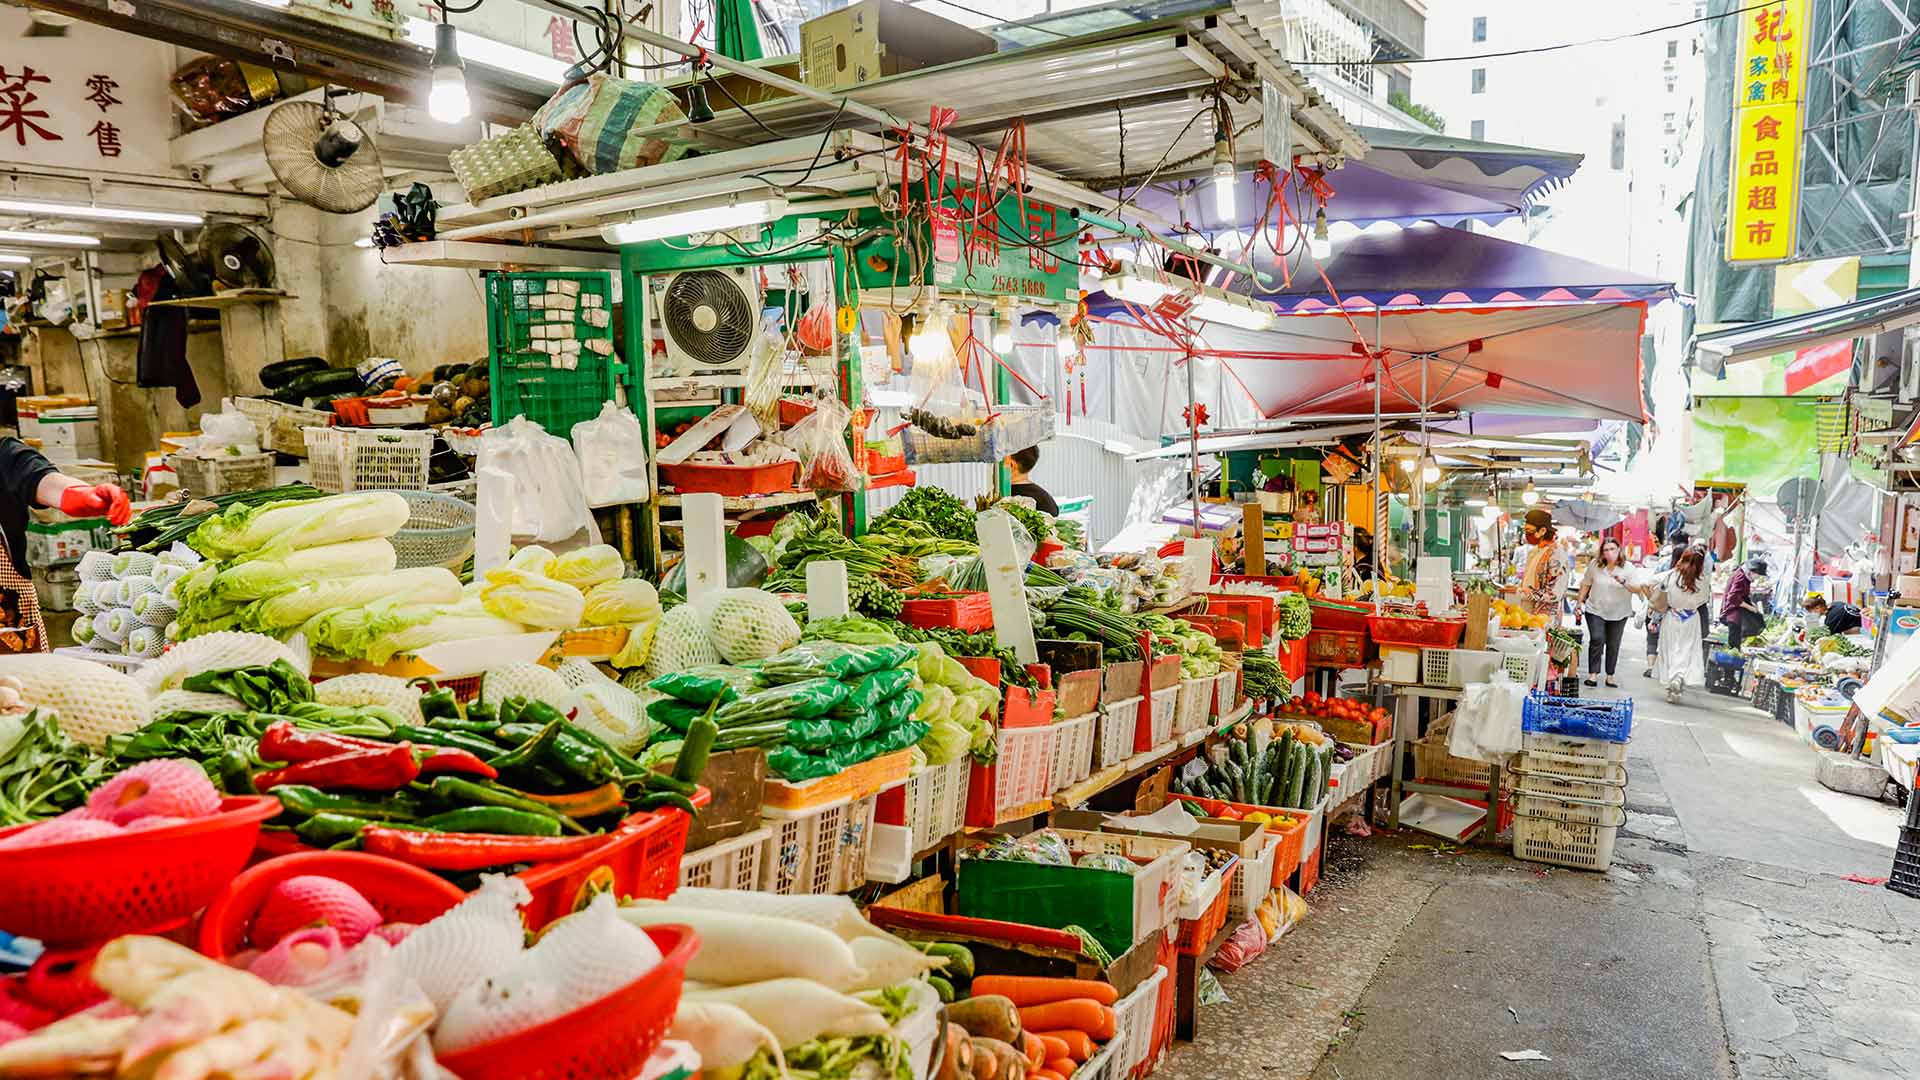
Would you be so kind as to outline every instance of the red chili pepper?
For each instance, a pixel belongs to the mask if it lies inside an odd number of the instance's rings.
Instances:
[[[420,775],[436,775],[445,773],[478,776],[490,779],[498,778],[498,770],[489,765],[467,750],[457,748],[437,746],[420,747]]]
[[[258,747],[262,760],[294,763],[314,761],[360,751],[388,749],[394,744],[367,739],[324,732],[303,731],[291,721],[275,721],[263,733]]]
[[[428,870],[465,871],[517,863],[539,863],[572,859],[599,849],[612,839],[607,835],[571,837],[539,837],[470,833],[435,833],[370,826],[361,830],[361,850],[391,857]]]
[[[321,759],[301,762],[256,774],[254,781],[256,790],[265,791],[280,784],[303,784],[327,790],[348,789],[378,792],[396,790],[418,778],[420,771],[411,743],[377,744],[373,749],[359,749]]]

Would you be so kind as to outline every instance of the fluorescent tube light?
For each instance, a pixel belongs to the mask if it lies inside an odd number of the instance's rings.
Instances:
[[[1143,274],[1140,270],[1123,263],[1121,268],[1102,277],[1101,284],[1103,291],[1128,302],[1151,307],[1177,290],[1171,285]]]
[[[91,235],[79,234],[0,229],[0,243],[77,247],[98,247],[102,243],[99,238]]]
[[[455,30],[456,51],[464,61],[515,73],[558,86],[563,80],[569,64],[555,58],[464,31]],[[406,22],[405,35],[408,41],[423,48],[437,51],[437,29],[442,24],[410,16]]]
[[[12,213],[59,218],[144,223],[193,227],[205,223],[202,215],[190,212],[156,211],[131,208],[97,206],[85,204],[0,198],[0,211]]]
[[[30,265],[32,262],[32,257],[18,254],[0,254],[0,265]]]
[[[1197,298],[1192,310],[1193,317],[1206,321],[1252,330],[1269,330],[1273,324],[1275,316],[1270,310],[1266,310],[1256,301],[1252,301],[1229,294],[1215,295],[1204,293]]]
[[[610,244],[623,245],[764,224],[777,220],[787,214],[788,201],[778,196],[760,196],[738,200],[712,201],[657,213],[639,215],[628,221],[607,225],[602,228],[602,237]]]

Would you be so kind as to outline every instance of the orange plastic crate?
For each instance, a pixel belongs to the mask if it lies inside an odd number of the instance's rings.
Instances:
[[[1229,802],[1188,795],[1176,794],[1171,797],[1199,806],[1209,816],[1234,820],[1244,819],[1249,813],[1262,812],[1271,815],[1284,815],[1292,821],[1287,824],[1268,822],[1265,830],[1279,837],[1278,851],[1275,861],[1273,884],[1277,887],[1284,884],[1301,864],[1306,834],[1311,823],[1312,813],[1307,811]]]
[[[903,604],[900,619],[909,625],[924,629],[941,627],[957,629],[967,632],[979,632],[993,627],[993,616],[990,595],[985,592],[967,592],[954,597],[909,599]]]
[[[1198,919],[1180,919],[1176,947],[1184,955],[1199,956],[1225,924],[1232,893],[1231,883],[1232,875],[1237,874],[1239,859],[1235,857],[1228,860],[1215,874],[1220,875],[1218,892]]]
[[[760,465],[727,465],[688,463],[659,466],[660,484],[681,493],[710,493],[739,497],[781,493],[795,490],[799,472],[799,462],[789,461]]]

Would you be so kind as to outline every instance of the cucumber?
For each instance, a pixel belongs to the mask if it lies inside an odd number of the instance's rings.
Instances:
[[[1294,743],[1294,734],[1292,728],[1286,728],[1280,738],[1276,758],[1272,766],[1272,774],[1268,779],[1266,797],[1263,801],[1264,805],[1279,805],[1276,801],[1284,792],[1285,773],[1291,757],[1291,750]]]
[[[1246,770],[1230,762],[1232,787],[1234,796],[1232,800],[1243,804],[1248,802]]]
[[[971,951],[965,946],[953,943],[940,942],[929,945],[924,950],[929,957],[947,959],[947,966],[943,973],[947,979],[957,982],[966,982],[971,980],[975,973],[975,962]]]
[[[1296,745],[1292,749],[1287,775],[1285,798],[1278,805],[1288,808],[1295,808],[1299,807],[1306,777],[1307,761],[1309,754],[1303,746]]]
[[[937,975],[928,975],[928,981],[943,1004],[950,1004],[954,1002],[956,997],[953,985],[946,979]]]
[[[1249,786],[1249,802],[1264,806],[1264,797],[1268,782],[1271,755],[1275,747],[1271,745],[1254,756],[1254,765],[1250,771]]]
[[[1238,740],[1228,740],[1228,756],[1230,760],[1244,770],[1250,767],[1248,749],[1244,743]]]
[[[1335,758],[1333,745],[1329,744],[1324,750],[1322,764],[1320,772],[1320,795],[1324,798],[1330,790],[1331,768]]]

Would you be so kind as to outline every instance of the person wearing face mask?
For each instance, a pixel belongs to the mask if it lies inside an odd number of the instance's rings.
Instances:
[[[1520,586],[1508,588],[1517,595],[1516,603],[1533,613],[1551,615],[1557,624],[1567,578],[1566,561],[1555,541],[1557,534],[1550,511],[1536,506],[1527,512],[1523,521],[1523,539],[1529,549],[1524,558]]]

